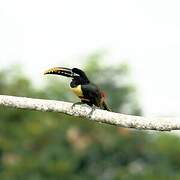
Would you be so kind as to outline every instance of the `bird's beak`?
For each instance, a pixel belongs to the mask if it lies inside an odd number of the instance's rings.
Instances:
[[[75,75],[72,71],[72,69],[61,67],[53,67],[55,68],[51,68],[45,71],[44,74],[44,75],[48,74],[61,75],[67,77],[74,77]]]

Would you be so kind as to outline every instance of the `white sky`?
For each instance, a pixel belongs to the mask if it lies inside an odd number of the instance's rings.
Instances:
[[[44,69],[57,65],[62,65],[67,64],[70,68],[72,64],[80,65],[79,59],[97,50],[106,49],[110,52],[107,58],[109,61],[120,62],[120,60],[128,59],[133,68],[133,75],[135,80],[139,86],[139,95],[146,115],[180,116],[180,81],[179,83],[180,72],[180,1],[176,0],[171,1],[167,0],[128,0],[124,1],[120,0],[53,0],[49,1],[45,0],[33,0],[29,1],[21,0],[0,0],[0,64],[1,68],[10,64],[18,62],[22,63],[28,73],[33,77],[40,79],[40,75]]]

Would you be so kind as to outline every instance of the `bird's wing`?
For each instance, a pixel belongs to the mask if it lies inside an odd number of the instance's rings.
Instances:
[[[88,98],[89,99],[95,99],[93,100],[97,99],[100,99],[101,98],[101,94],[99,88],[94,84],[90,83],[90,84],[83,85],[81,86],[84,97]]]

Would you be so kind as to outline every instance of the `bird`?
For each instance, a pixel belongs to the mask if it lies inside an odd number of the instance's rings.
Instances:
[[[94,106],[104,110],[111,111],[109,107],[107,105],[105,99],[106,101],[106,94],[102,91],[100,89],[97,85],[91,82],[84,71],[80,69],[76,68],[72,68],[72,69],[64,67],[54,67],[49,69],[44,72],[44,75],[51,74],[55,75],[59,75],[67,77],[72,78],[72,79],[70,83],[70,87],[74,94],[80,98],[81,102],[74,103],[73,106],[80,103],[86,104],[93,108]]]

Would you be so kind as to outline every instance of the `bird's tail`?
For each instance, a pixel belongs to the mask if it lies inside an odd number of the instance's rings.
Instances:
[[[111,111],[111,110],[107,105],[104,100],[102,103],[102,109],[109,111]]]

